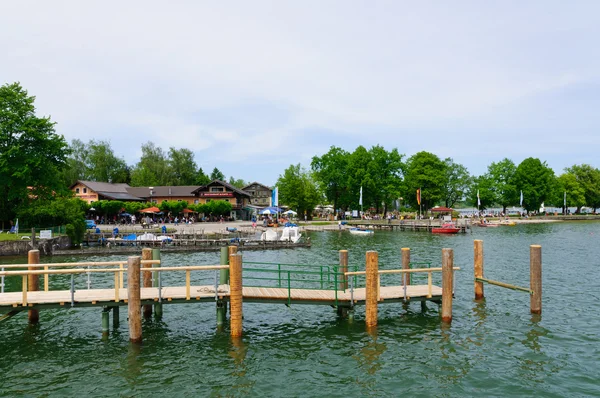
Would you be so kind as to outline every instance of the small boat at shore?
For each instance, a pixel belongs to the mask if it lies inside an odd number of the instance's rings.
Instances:
[[[440,227],[430,229],[432,233],[443,234],[457,234],[461,229],[457,227],[454,223],[445,223]]]
[[[352,229],[349,229],[349,232],[354,235],[370,235],[374,234],[374,231],[369,229],[354,228],[350,228]]]

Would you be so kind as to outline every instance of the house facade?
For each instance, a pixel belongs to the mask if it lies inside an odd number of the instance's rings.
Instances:
[[[257,182],[254,182],[241,189],[250,195],[249,204],[258,207],[266,207],[271,206],[271,201],[272,189],[269,187],[264,185]]]
[[[201,186],[157,186],[155,187],[128,187],[127,190],[132,195],[142,198],[146,201],[159,205],[165,201],[181,201],[186,202],[189,204],[196,204],[200,203],[197,197],[193,192]]]
[[[249,219],[249,213],[246,207],[249,204],[250,194],[227,183],[219,180],[213,180],[212,182],[204,186],[199,187],[193,192],[199,204],[203,204],[217,200],[226,201],[232,204],[232,208],[231,217],[235,219]]]
[[[142,201],[145,200],[128,192],[129,185],[125,183],[119,183],[115,184],[111,183],[98,182],[79,180],[68,188],[74,193],[74,196],[90,204],[97,201],[102,200],[138,201]]]

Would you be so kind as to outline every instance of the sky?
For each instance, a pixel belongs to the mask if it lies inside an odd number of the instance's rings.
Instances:
[[[600,1],[450,1],[229,1],[21,1],[3,2],[0,8],[0,84],[18,82],[36,98],[37,113],[56,122],[56,132],[70,140],[108,140],[116,154],[132,166],[140,159],[142,143],[150,141],[163,148],[189,148],[206,173],[217,167],[227,176],[272,185],[288,166],[299,163],[308,168],[312,157],[323,155],[334,145],[352,152],[357,146],[395,148],[407,158],[423,150],[464,165],[473,176],[485,173],[489,164],[508,157],[517,164],[531,156],[546,162],[559,176],[567,166],[585,163],[600,168]]]

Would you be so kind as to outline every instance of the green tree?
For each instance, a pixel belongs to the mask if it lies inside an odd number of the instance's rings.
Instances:
[[[484,210],[490,207],[496,203],[496,194],[494,188],[495,180],[487,173],[485,174],[474,178],[467,191],[467,203],[479,210]],[[479,201],[477,196],[479,193]]]
[[[160,148],[155,146],[151,141],[142,145],[142,155],[139,161],[133,169],[131,175],[131,186],[162,186],[171,185],[172,179],[169,165],[164,151]]]
[[[406,163],[405,182],[406,191],[404,195],[405,200],[415,208],[419,208],[416,197],[416,191],[421,188],[421,200],[423,208],[428,209],[441,202],[445,199],[444,190],[446,182],[446,164],[435,155],[428,152],[422,151],[410,157]]]
[[[454,162],[452,158],[446,158],[444,161],[446,174],[443,187],[443,191],[445,206],[450,208],[453,207],[455,203],[463,199],[472,183],[472,179],[467,169],[462,165]]]
[[[232,176],[229,180],[229,184],[236,187],[240,189],[248,185],[248,183],[242,179],[236,179]]]
[[[113,151],[109,142],[105,141],[99,141],[91,140],[87,146],[87,170],[89,174],[86,178],[86,180],[101,182],[124,183],[129,181],[130,173],[129,168],[124,159],[116,156]]]
[[[195,181],[195,185],[199,185],[203,186],[209,184],[211,181],[210,177],[204,173],[202,168],[200,167],[197,172],[196,174]]]
[[[66,163],[61,174],[65,186],[70,186],[78,180],[89,180],[88,159],[88,149],[82,141],[74,138],[69,146],[70,154],[66,159]]]
[[[173,216],[178,215],[186,208],[188,207],[188,203],[184,201],[171,201],[165,200],[159,206],[160,210],[166,213],[171,213]]]
[[[555,178],[553,170],[547,166],[546,162],[541,162],[539,159],[530,157],[522,161],[517,168],[514,179],[515,186],[523,193],[523,207],[529,212],[536,211],[540,208],[541,204],[551,197],[554,188]]]
[[[284,175],[280,175],[276,185],[279,190],[279,198],[280,204],[284,204],[288,206],[299,214],[311,214],[313,209],[319,204],[323,197],[319,192],[316,184],[311,175],[299,165],[292,165],[284,171]]]
[[[380,146],[374,146],[369,151],[370,159],[367,170],[366,183],[372,190],[371,197],[371,204],[375,209],[378,214],[383,206],[383,214],[387,213],[387,209],[391,206],[393,201],[399,197],[402,181],[401,170],[402,166],[402,155],[395,149],[389,152]]]
[[[377,188],[376,183],[368,174],[369,163],[371,162],[371,155],[364,146],[359,146],[349,156],[347,173],[348,183],[347,181],[348,190],[347,195],[343,196],[348,199],[348,205],[353,209],[361,209],[361,205],[359,203],[361,187],[363,192],[363,203],[362,208],[367,209],[376,202],[372,194]]]
[[[575,165],[565,170],[566,172],[574,175],[580,185],[584,189],[585,195],[585,205],[591,207],[595,210],[600,207],[600,170],[591,166],[586,164]],[[580,212],[580,206],[577,211]]]
[[[518,204],[520,192],[517,189],[514,183],[514,177],[517,168],[513,161],[507,158],[505,158],[499,162],[491,163],[488,167],[488,175],[490,176],[494,183],[491,188],[495,195],[495,202],[501,205],[505,214],[508,206]]]
[[[194,156],[191,150],[183,148],[178,150],[172,147],[169,150],[169,158],[168,163],[170,168],[170,172],[172,176],[171,185],[184,186],[194,185],[196,180],[198,166],[194,160]]]
[[[328,201],[333,204],[335,209],[342,208],[347,210],[352,201],[348,194],[348,165],[350,154],[342,149],[334,146],[331,146],[329,151],[321,157],[315,156],[312,159],[311,165],[315,178]]]
[[[14,218],[15,214],[30,204],[30,197],[44,200],[66,191],[66,187],[63,183],[60,172],[65,165],[66,158],[68,154],[68,145],[62,136],[55,133],[54,124],[49,117],[39,117],[35,115],[34,97],[30,95],[17,83],[3,85],[0,89],[0,221],[3,223]]]
[[[567,213],[564,205],[566,192],[566,206],[571,207],[573,206],[577,208],[578,213],[586,203],[585,190],[581,185],[574,174],[567,172],[556,178],[556,188],[552,200],[552,204],[557,207],[561,207],[563,213]]]
[[[215,167],[212,172],[210,176],[211,181],[217,180],[224,181],[226,180],[226,178],[224,174],[216,167]]]

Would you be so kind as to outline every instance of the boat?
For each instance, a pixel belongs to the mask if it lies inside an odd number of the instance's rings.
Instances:
[[[358,235],[371,235],[375,232],[374,231],[369,229],[356,228],[352,228],[348,230],[351,234]]]
[[[444,234],[454,234],[459,233],[461,229],[457,227],[454,223],[448,222],[450,223],[445,223],[440,227],[432,228],[431,232],[433,233]]]
[[[514,221],[506,220],[499,222],[499,225],[506,226],[516,226],[516,222]]]
[[[279,240],[282,241],[291,241],[292,243],[296,243],[300,240],[301,236],[299,232],[299,228],[296,226],[287,226],[282,230],[282,234]]]
[[[276,241],[278,237],[277,232],[276,232],[272,230],[265,230],[261,235],[260,240],[263,241]]]

